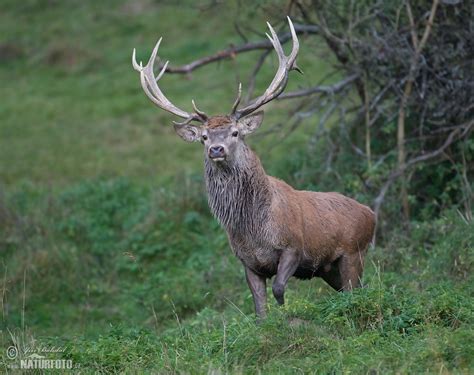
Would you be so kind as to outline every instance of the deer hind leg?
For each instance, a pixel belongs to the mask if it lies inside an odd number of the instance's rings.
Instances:
[[[344,291],[349,291],[355,288],[360,288],[364,265],[364,260],[365,252],[354,252],[356,253],[344,254],[341,258],[339,265],[339,270],[342,284],[340,289]]]
[[[279,261],[278,266],[277,273],[273,283],[272,288],[273,294],[279,305],[284,305],[284,294],[286,285],[289,279],[295,272],[298,267],[300,258],[298,254],[295,250],[287,249],[282,251]]]
[[[338,258],[333,262],[324,270],[322,271],[320,275],[322,279],[334,289],[338,291],[342,290],[343,286],[340,269],[340,262],[341,258]]]

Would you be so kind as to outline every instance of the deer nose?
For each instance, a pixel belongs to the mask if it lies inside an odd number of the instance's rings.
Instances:
[[[221,145],[217,145],[215,146],[211,146],[209,149],[209,154],[210,158],[220,158],[225,156],[225,150],[223,146]]]

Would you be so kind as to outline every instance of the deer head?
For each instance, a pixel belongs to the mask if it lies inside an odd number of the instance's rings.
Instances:
[[[257,129],[263,121],[263,111],[255,111],[281,94],[287,85],[289,70],[299,70],[296,64],[296,59],[299,48],[299,43],[292,22],[288,16],[289,27],[292,35],[293,47],[289,56],[285,55],[278,37],[271,25],[267,22],[271,35],[267,34],[278,56],[279,66],[274,78],[263,94],[242,108],[239,108],[242,90],[241,84],[239,84],[238,94],[230,113],[226,115],[209,116],[198,108],[192,99],[193,112],[187,112],[178,108],[169,101],[159,88],[158,83],[166,71],[168,60],[156,78],[154,74],[154,63],[157,57],[158,50],[162,39],[158,41],[146,66],[137,63],[134,48],[132,59],[133,68],[140,73],[141,84],[145,93],[154,104],[168,112],[185,119],[183,122],[174,122],[174,127],[179,136],[189,143],[199,141],[204,145],[206,157],[216,163],[229,162],[236,159],[240,148],[244,143],[244,137]],[[201,124],[192,124],[196,122]]]

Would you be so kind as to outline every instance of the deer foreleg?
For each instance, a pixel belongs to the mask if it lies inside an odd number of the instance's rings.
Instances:
[[[260,319],[266,317],[266,278],[262,276],[257,274],[247,267],[245,267],[246,278],[253,297],[255,308],[256,315]]]

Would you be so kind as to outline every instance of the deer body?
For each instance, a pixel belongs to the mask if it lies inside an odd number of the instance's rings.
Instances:
[[[374,232],[375,220],[372,210],[354,200],[337,193],[326,193],[296,190],[284,182],[266,174],[258,157],[247,145],[243,144],[231,166],[216,164],[206,158],[205,165],[205,176],[209,205],[212,212],[227,232],[231,248],[246,268],[246,272],[252,274],[262,285],[264,280],[278,274],[279,259],[287,257],[287,251],[292,258],[291,270],[295,269],[291,275],[303,279],[322,276],[335,290],[347,290],[359,285],[365,254]],[[283,286],[274,288],[275,297],[283,304]],[[264,309],[258,310],[259,305],[264,305],[265,295],[260,303],[256,303],[257,313],[264,316]],[[285,274],[285,285],[288,278]]]
[[[295,65],[299,44],[292,22],[288,17],[294,47],[289,56],[285,56],[277,35],[269,24],[270,34],[269,38],[277,53],[279,61],[278,71],[264,94],[239,110],[241,85],[230,115],[210,117],[198,109],[193,101],[194,112],[187,112],[173,105],[160,90],[158,82],[168,67],[166,62],[157,78],[154,74],[154,63],[161,40],[157,44],[147,65],[137,64],[134,51],[132,60],[133,66],[140,74],[141,85],[149,99],[162,109],[185,119],[183,123],[175,123],[175,131],[187,142],[200,141],[205,147],[205,177],[210,209],[227,232],[230,244],[234,252],[244,265],[247,281],[253,296],[257,315],[262,318],[265,314],[266,294],[266,280],[275,276],[272,287],[273,293],[278,303],[283,305],[285,286],[291,276],[302,278],[321,277],[334,289],[344,291],[359,286],[367,248],[373,237],[375,225],[374,213],[367,207],[338,193],[322,193],[296,190],[284,182],[266,174],[258,157],[245,143],[245,136],[256,130],[263,122],[263,112],[254,112],[259,108],[279,96],[287,85],[289,71],[300,69]],[[193,121],[201,122],[202,126],[192,125]]]

